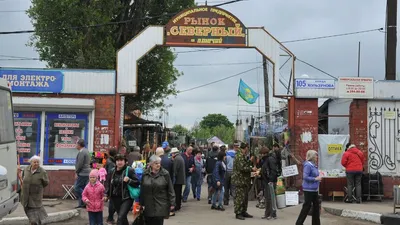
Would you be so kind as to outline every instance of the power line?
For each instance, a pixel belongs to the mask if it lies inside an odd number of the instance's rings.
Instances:
[[[326,72],[321,69],[320,69],[313,65],[298,58],[296,58],[296,60],[313,68],[325,74],[326,75],[327,75],[332,78],[336,79],[338,78]]]
[[[177,14],[175,13],[166,13],[155,16],[149,16],[138,18],[127,20],[115,22],[111,22],[91,25],[77,26],[60,28],[44,30],[39,30],[39,32],[48,32],[65,31],[69,29],[75,30],[79,29],[88,28],[95,28],[107,26],[129,23],[134,21],[158,18],[166,16],[171,16]],[[0,32],[0,35],[19,34],[34,33],[37,31],[33,30],[21,30],[17,31],[12,31]]]
[[[195,50],[181,51],[175,52],[173,53],[180,54],[189,53],[196,52],[200,52],[215,51],[223,51],[228,49],[198,49],[200,50]]]
[[[377,31],[381,32],[384,28],[375,28],[377,29],[373,29],[361,31],[346,33],[331,35],[314,37],[302,39],[298,39],[280,42],[283,43],[291,43],[298,42],[315,40],[322,39],[337,37],[352,35],[357,34],[370,32]],[[196,50],[180,51],[175,52],[173,53],[180,54],[190,53],[199,52],[218,51],[223,51],[229,49],[227,48],[223,49],[217,48],[219,49],[200,49]],[[26,57],[22,57],[16,56],[16,58],[21,58],[25,60],[30,60]],[[41,60],[38,58],[29,58],[32,60]],[[100,25],[93,25],[90,27],[97,27]],[[10,56],[10,58],[15,58],[15,57]],[[7,59],[0,59],[1,60],[9,60]],[[0,32],[0,34],[4,33],[6,32]],[[2,56],[5,57],[9,57],[7,56]],[[115,22],[113,23],[117,23],[119,22]],[[18,32],[20,31],[16,31],[14,32]]]
[[[256,64],[260,64],[263,62],[237,62],[233,63],[218,63],[202,64],[178,64],[173,66],[182,67],[196,67],[209,66],[213,66],[230,65],[241,65]]]
[[[246,1],[250,1],[248,0],[232,0],[230,1],[224,2],[219,4],[213,5],[216,7],[217,7],[230,4],[241,2]]]
[[[187,89],[180,91],[178,92],[181,93],[194,90],[199,88],[214,84],[231,78],[244,74],[257,69],[261,67],[262,66],[258,66],[248,70],[232,75],[218,80],[201,85],[197,86]]]
[[[26,13],[26,10],[0,10],[0,13],[16,13],[19,12],[17,13],[22,12]]]
[[[381,27],[381,28],[372,29],[368,30],[365,30],[353,32],[338,34],[330,35],[315,37],[300,39],[287,41],[283,41],[280,43],[289,43],[298,42],[314,40],[330,38],[337,37],[352,35],[357,34],[372,32],[377,31],[382,31],[385,29]]]

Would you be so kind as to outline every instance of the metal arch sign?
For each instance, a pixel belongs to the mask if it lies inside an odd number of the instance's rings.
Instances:
[[[246,28],[240,20],[229,12],[220,8],[207,6],[202,6],[198,7],[192,8],[183,11],[176,15],[169,21],[165,27],[165,46],[179,46],[183,47],[187,46],[196,47],[246,47]]]

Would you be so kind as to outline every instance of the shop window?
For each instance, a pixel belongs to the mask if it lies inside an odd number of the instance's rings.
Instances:
[[[87,145],[88,129],[88,114],[78,114],[56,113],[46,113],[46,133],[45,146],[44,165],[75,165],[76,159],[78,152],[76,148],[76,142],[80,139],[84,139]]]
[[[0,117],[1,115],[0,122],[0,143],[6,143],[14,141],[14,131],[12,122],[13,122],[12,104],[11,100],[11,96],[10,92],[6,90],[0,89]]]
[[[19,155],[19,159],[21,164],[29,164],[29,159],[34,155],[38,155],[40,152],[40,144],[41,122],[41,113],[33,112],[14,112],[14,123],[15,133],[17,144],[17,150]]]

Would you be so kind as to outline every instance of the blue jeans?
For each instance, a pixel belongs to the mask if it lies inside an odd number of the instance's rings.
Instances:
[[[82,195],[83,191],[87,184],[89,180],[89,176],[79,176],[78,174],[78,177],[75,182],[74,186],[74,190],[78,199],[78,205],[79,207],[84,206],[84,204],[82,200]]]
[[[222,184],[222,187],[219,189],[215,190],[215,191],[212,196],[212,205],[215,206],[216,206],[216,203],[218,197],[218,206],[222,206],[223,202],[224,192],[224,188]]]
[[[195,182],[197,183],[192,183],[192,191],[194,196],[198,199],[200,199],[201,193],[201,182],[197,181]]]
[[[186,182],[185,187],[183,194],[183,199],[185,202],[188,198],[190,192],[191,180],[191,176],[187,176],[186,178]]]
[[[88,212],[89,218],[89,224],[92,225],[103,225],[103,213],[102,211],[100,212]]]

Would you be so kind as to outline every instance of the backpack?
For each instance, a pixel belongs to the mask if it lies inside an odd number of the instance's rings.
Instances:
[[[212,149],[208,154],[208,158],[206,160],[206,173],[208,174],[212,174],[216,164],[217,160],[217,156],[218,154],[213,155]]]

